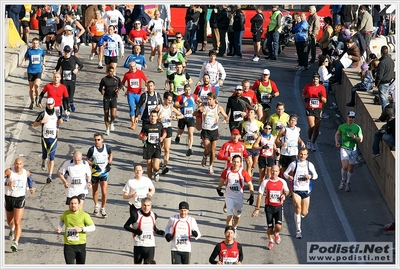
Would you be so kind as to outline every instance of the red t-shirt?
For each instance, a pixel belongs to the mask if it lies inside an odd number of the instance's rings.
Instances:
[[[235,155],[239,155],[243,157],[243,158],[247,158],[248,154],[245,146],[243,142],[240,141],[236,143],[231,140],[223,144],[221,148],[218,153],[217,158],[219,160],[225,160],[226,164],[225,168],[232,166],[232,164],[228,159],[229,157],[233,157]]]
[[[243,91],[243,92],[242,96],[247,98],[252,106],[257,103],[258,103],[257,97],[254,91],[255,90],[249,89],[247,91]],[[232,95],[232,96],[236,96],[236,90]]]
[[[54,106],[57,107],[62,105],[62,99],[63,97],[66,98],[68,97],[68,91],[65,85],[61,84],[57,87],[52,84],[54,83],[47,83],[42,91],[43,93],[47,93],[47,98],[52,98],[56,101],[55,102]]]
[[[143,71],[139,70],[136,70],[136,72],[129,72],[125,73],[122,81],[122,84],[125,85],[125,82],[129,82],[127,84],[128,93],[140,94],[142,93],[141,88],[142,90],[142,81],[143,79],[146,83],[148,80],[146,76]]]
[[[324,86],[320,84],[316,86],[312,84],[307,84],[304,89],[302,93],[303,95],[308,96],[306,97],[310,99],[309,100],[306,104],[306,108],[321,109],[323,104],[320,97],[318,95],[319,91],[323,95],[321,96],[326,98],[326,90]]]
[[[281,199],[281,194],[282,196],[284,190],[288,190],[288,188],[287,184],[285,180],[281,178],[279,178],[276,180],[267,179],[263,181],[259,188],[259,193],[261,193],[266,196],[265,201],[265,205],[274,206],[279,206],[283,204],[283,202]]]
[[[137,44],[141,45],[145,39],[146,41],[147,39],[147,35],[145,31],[141,29],[139,30],[133,29],[129,32],[128,36],[131,41],[135,43],[133,44]]]

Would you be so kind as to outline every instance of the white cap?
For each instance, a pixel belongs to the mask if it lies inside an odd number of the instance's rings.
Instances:
[[[55,100],[54,99],[50,97],[51,98],[48,98],[46,103],[49,104],[54,104],[55,102]]]
[[[237,90],[241,89],[239,90],[243,90],[242,86],[241,85],[237,85],[235,89]]]
[[[355,117],[356,115],[357,114],[353,111],[349,111],[348,114],[348,116]]]
[[[73,29],[70,25],[66,25],[64,28],[64,30],[73,30]]]
[[[270,74],[270,73],[269,69],[264,69],[263,72],[263,74]]]

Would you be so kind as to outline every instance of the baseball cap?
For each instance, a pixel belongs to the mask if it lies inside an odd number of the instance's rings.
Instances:
[[[269,69],[264,69],[263,72],[263,74],[270,74],[270,73]]]
[[[355,117],[356,115],[357,114],[353,111],[349,111],[348,113],[348,117],[349,116]]]
[[[235,228],[232,226],[226,226],[225,229],[225,233],[229,230],[231,230],[235,232]]]
[[[133,23],[136,24],[141,24],[141,21],[137,20]]]
[[[237,128],[233,128],[235,129],[232,129],[231,134],[235,135],[239,135],[240,133],[240,132]]]
[[[187,202],[183,201],[179,203],[179,209],[188,209],[189,211],[189,204]]]
[[[64,50],[63,48],[64,52],[70,53],[68,52],[71,52],[71,47],[68,45],[64,46]]]
[[[237,85],[235,89],[238,90],[243,90],[243,87],[241,85]]]
[[[318,77],[319,78],[320,77],[319,73],[315,72],[314,72],[312,77],[315,78],[313,77]]]
[[[54,99],[50,97],[51,98],[48,98],[46,103],[49,104],[54,104],[55,102],[55,100]]]
[[[64,30],[73,30],[73,29],[70,25],[66,25],[64,28]]]
[[[369,68],[368,64],[364,62],[361,67],[361,70],[365,71],[369,69]]]

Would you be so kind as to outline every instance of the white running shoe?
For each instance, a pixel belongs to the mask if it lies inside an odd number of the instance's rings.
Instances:
[[[343,190],[345,182],[343,181],[341,181],[339,187],[338,188],[339,190]]]
[[[258,62],[260,58],[258,56],[254,56],[256,57],[253,57],[252,61]]]
[[[110,130],[113,131],[115,130],[114,123],[110,123]]]
[[[111,128],[107,127],[105,133],[107,136],[110,135],[110,129]]]
[[[296,233],[296,238],[298,239],[302,239],[302,235],[300,230],[299,229]]]

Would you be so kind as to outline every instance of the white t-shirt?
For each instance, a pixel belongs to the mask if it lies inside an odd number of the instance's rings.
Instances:
[[[147,177],[143,176],[139,179],[137,179],[133,178],[128,180],[123,189],[123,193],[124,192],[128,193],[128,195],[133,195],[136,191],[137,195],[135,198],[133,198],[129,199],[129,203],[133,205],[138,209],[142,208],[141,207],[141,200],[146,197],[150,190],[154,189],[154,185],[151,180]]]
[[[91,175],[91,169],[87,161],[82,160],[80,164],[75,164],[74,160],[66,160],[62,166],[59,170],[60,173],[64,175],[65,178],[69,185],[69,187],[66,191],[67,193],[67,197],[71,198],[71,197],[80,195],[81,194],[88,194],[87,180]]]

